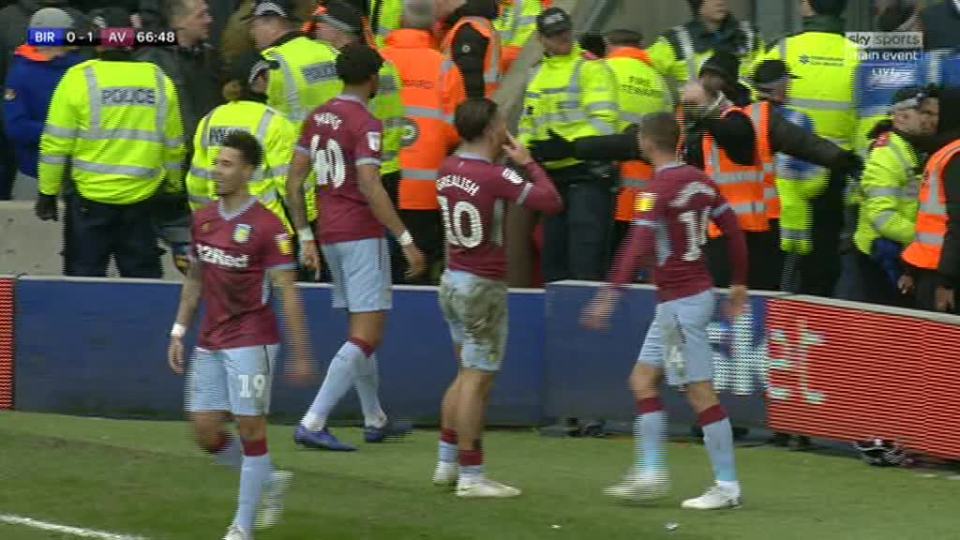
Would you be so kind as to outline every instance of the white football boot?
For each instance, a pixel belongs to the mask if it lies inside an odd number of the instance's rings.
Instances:
[[[459,475],[459,465],[456,463],[438,462],[432,478],[433,484],[439,486],[455,486],[457,483]]]
[[[739,508],[742,502],[740,495],[727,488],[722,487],[718,485],[713,485],[701,496],[683,501],[682,508],[686,509],[705,510],[711,510]]]
[[[468,476],[460,476],[457,485],[456,496],[462,498],[507,498],[519,496],[522,490],[491,480],[483,476],[472,477]]]
[[[253,540],[253,536],[252,533],[245,532],[244,530],[234,524],[230,526],[222,540]]]
[[[651,473],[638,473],[631,471],[618,483],[604,489],[604,493],[609,496],[629,501],[637,502],[655,499],[663,497],[669,493],[671,486],[669,476],[666,471]]]
[[[274,470],[271,474],[269,480],[265,483],[255,523],[257,529],[264,529],[272,527],[279,523],[283,513],[284,507],[284,500],[293,478],[293,473],[285,470]]]

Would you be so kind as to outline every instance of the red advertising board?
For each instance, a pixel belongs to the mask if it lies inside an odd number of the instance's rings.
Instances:
[[[960,459],[960,351],[960,326],[899,311],[895,314],[864,310],[862,305],[848,307],[795,298],[771,300],[767,317],[769,373],[769,424],[774,430],[848,441],[877,437],[899,441],[907,448],[941,458]]]
[[[14,361],[14,301],[15,279],[0,278],[0,409],[13,409]]]

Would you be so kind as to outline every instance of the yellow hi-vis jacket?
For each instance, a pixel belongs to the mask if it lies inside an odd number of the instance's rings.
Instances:
[[[617,98],[617,82],[612,70],[604,60],[587,60],[582,49],[575,45],[570,55],[547,57],[535,68],[527,86],[523,103],[523,110],[519,125],[518,141],[527,146],[532,140],[546,140],[550,138],[549,131],[553,131],[568,141],[573,141],[583,137],[614,134],[620,122]],[[573,157],[545,163],[546,169],[559,169],[581,163]]]
[[[143,201],[153,196],[163,181],[165,192],[182,192],[182,170],[185,152],[178,98],[172,81],[155,64],[123,61],[107,61],[95,59],[74,66],[65,73],[54,92],[40,146],[39,191],[48,195],[58,195],[69,161],[72,178],[80,195],[89,200],[106,204],[127,205]]]
[[[298,134],[297,128],[278,111],[262,103],[241,100],[219,106],[205,116],[199,123],[194,139],[194,155],[186,180],[187,189],[191,210],[196,211],[217,199],[216,186],[213,175],[215,160],[221,148],[221,144],[228,134],[235,131],[243,131],[254,135],[263,147],[263,162],[248,185],[250,193],[277,216],[292,233],[283,202],[286,197],[286,184],[292,153]]]
[[[857,226],[854,236],[854,244],[864,254],[871,255],[874,240],[884,238],[897,242],[905,247],[914,240],[919,201],[921,177],[921,164],[912,145],[895,132],[887,132],[878,138],[869,153],[865,165],[860,187],[863,194]]]

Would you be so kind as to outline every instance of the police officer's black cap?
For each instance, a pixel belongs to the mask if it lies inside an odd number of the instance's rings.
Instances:
[[[797,79],[799,77],[789,71],[788,67],[782,60],[774,59],[761,62],[753,73],[752,82],[754,86],[761,87],[772,85],[780,82],[786,79]]]
[[[264,59],[259,53],[250,52],[239,56],[230,62],[227,69],[228,81],[237,81],[245,86],[249,86],[258,75],[269,69],[278,67],[276,61]]]
[[[740,61],[736,56],[731,53],[724,51],[717,51],[708,59],[704,63],[701,67],[699,73],[710,72],[718,74],[731,86],[736,84],[739,76]]]
[[[119,28],[131,26],[130,12],[122,7],[115,6],[92,10],[89,14],[89,20],[91,25],[95,28],[103,29],[106,28]]]
[[[573,30],[573,23],[568,13],[559,7],[551,7],[537,16],[536,23],[537,31],[542,35],[546,37],[551,37]]]
[[[334,27],[342,31],[359,36],[363,35],[363,14],[353,6],[345,2],[338,0],[330,0],[325,6],[325,13],[316,17],[317,20]]]
[[[257,17],[264,17],[268,16],[279,17],[291,20],[299,20],[296,14],[296,6],[294,0],[255,0],[252,7],[251,13],[246,17],[244,17],[245,20]]]
[[[909,86],[897,90],[892,98],[891,105],[892,110],[914,109],[919,108],[924,100],[930,97],[938,97],[938,88],[931,86],[926,87],[916,86]]]

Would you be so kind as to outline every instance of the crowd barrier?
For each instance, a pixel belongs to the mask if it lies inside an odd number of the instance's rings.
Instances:
[[[779,430],[841,440],[883,437],[935,456],[960,459],[960,435],[954,427],[960,414],[960,367],[950,346],[960,338],[960,318],[806,297],[754,293],[747,313],[731,324],[722,313],[722,300],[709,331],[717,366],[716,383],[736,425],[766,426]],[[165,358],[168,333],[178,300],[178,284],[147,280],[28,278],[0,280],[0,408],[12,406],[18,410],[116,416],[181,417],[183,381],[168,369]],[[626,381],[654,312],[655,294],[650,286],[631,286],[606,332],[589,332],[579,325],[580,310],[596,290],[596,283],[560,282],[541,290],[515,290],[510,293],[510,332],[505,363],[490,403],[489,422],[504,425],[534,425],[568,417],[622,420],[630,418],[634,409]],[[384,405],[394,414],[430,424],[437,421],[439,401],[456,368],[448,332],[437,305],[434,287],[397,287],[383,346],[379,352]],[[330,287],[306,284],[303,289],[314,351],[321,373],[342,342],[346,331],[346,316],[330,309]],[[273,415],[282,420],[296,419],[312,399],[316,387],[296,388],[277,378],[273,395]],[[664,397],[673,421],[694,421],[681,393],[669,390]],[[353,394],[336,412],[341,419],[357,419],[360,412]]]

